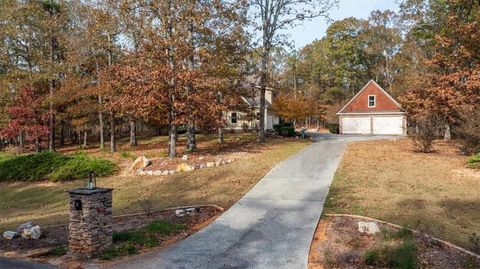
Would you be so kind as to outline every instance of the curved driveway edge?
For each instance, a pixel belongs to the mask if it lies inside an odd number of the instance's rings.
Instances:
[[[347,141],[365,139],[359,136],[352,138],[336,136],[318,136],[314,140],[321,139],[276,166],[253,187],[250,191],[228,210],[207,227],[184,240],[164,250],[137,256],[133,258],[108,265],[109,268],[222,268],[298,268],[307,269],[309,251],[314,232],[322,212],[324,202],[337,167],[343,154]],[[379,137],[367,137],[366,139],[379,139]]]
[[[54,269],[59,267],[57,267],[52,265],[40,263],[31,262],[26,260],[22,260],[12,259],[4,257],[0,257],[0,268],[3,269]]]

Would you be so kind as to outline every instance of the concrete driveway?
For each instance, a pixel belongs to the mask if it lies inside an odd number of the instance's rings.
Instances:
[[[307,269],[309,251],[312,238],[320,217],[328,190],[346,145],[350,141],[392,138],[373,136],[346,136],[313,134],[314,143],[302,151],[277,165],[243,197],[209,226],[184,240],[162,251],[145,254],[109,265],[109,268],[274,268]]]

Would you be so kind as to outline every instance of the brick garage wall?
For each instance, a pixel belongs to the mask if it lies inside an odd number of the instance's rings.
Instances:
[[[385,94],[379,89],[375,83],[370,82],[360,94],[341,112],[344,113],[357,113],[380,112],[399,112],[401,111],[399,107]],[[368,95],[376,95],[376,107],[368,107]]]

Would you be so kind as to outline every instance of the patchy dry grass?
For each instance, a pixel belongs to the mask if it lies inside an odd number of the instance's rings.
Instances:
[[[305,147],[309,142],[291,139],[271,139],[268,143],[260,145],[253,142],[255,136],[247,135],[228,135],[224,146],[217,146],[213,137],[199,136],[200,154],[207,152],[223,154],[227,152],[237,160],[233,163],[215,168],[198,170],[159,177],[138,176],[123,172],[111,177],[97,179],[97,186],[114,188],[113,195],[114,215],[141,211],[138,200],[144,198],[150,199],[153,206],[152,210],[170,207],[197,204],[216,204],[223,207],[229,207],[245,193],[266,173],[277,163]],[[82,180],[62,183],[43,182],[37,183],[8,183],[0,184],[0,230],[15,228],[17,224],[30,220],[34,220],[43,225],[67,222],[68,216],[68,196],[65,191],[72,188],[84,186]],[[120,144],[124,150],[128,150],[134,156],[145,155],[150,158],[158,157],[165,149],[166,141],[163,137],[147,138],[142,139],[139,147],[132,149]],[[121,151],[112,155],[94,148],[85,150],[86,154],[106,157],[115,160],[124,168],[131,163],[130,157],[122,157]],[[71,148],[62,151],[72,152],[77,149]],[[180,138],[180,145],[184,138]]]
[[[410,228],[414,228],[470,249],[468,239],[471,234],[480,232],[480,171],[467,168],[466,163],[466,157],[459,155],[453,142],[437,141],[434,146],[437,151],[431,154],[414,153],[409,139],[393,141],[376,141],[360,142],[349,144],[346,152],[338,169],[327,200],[325,213],[343,213],[363,215],[399,224]]]

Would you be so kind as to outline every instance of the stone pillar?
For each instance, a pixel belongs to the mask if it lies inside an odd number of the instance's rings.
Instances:
[[[69,234],[69,252],[73,254],[78,254],[87,256],[91,256],[92,254],[106,249],[112,245],[112,189],[102,188],[89,189],[82,188],[78,189],[73,189],[68,191],[70,195]]]

